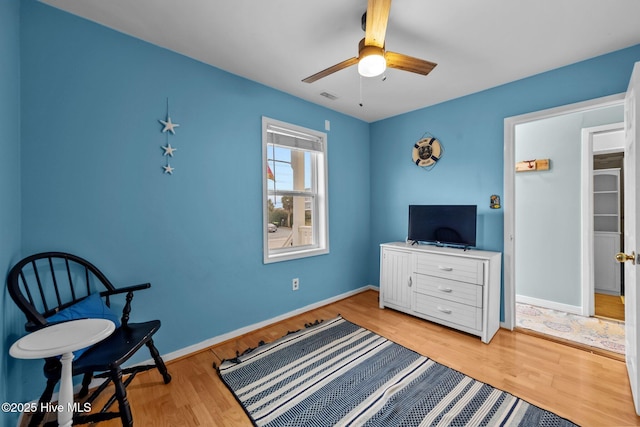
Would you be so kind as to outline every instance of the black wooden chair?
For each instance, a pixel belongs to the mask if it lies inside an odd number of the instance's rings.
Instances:
[[[137,373],[157,367],[166,385],[172,379],[151,337],[161,327],[161,322],[156,320],[140,323],[128,323],[134,291],[150,288],[149,283],[117,289],[93,264],[75,255],[59,252],[48,252],[29,256],[19,262],[10,270],[7,281],[9,294],[26,316],[27,320],[25,327],[28,332],[40,329],[57,322],[76,318],[99,317],[114,319],[117,327],[108,338],[75,355],[73,362],[73,375],[84,375],[78,398],[87,397],[92,378],[105,378],[104,382],[96,388],[85,401],[90,404],[113,382],[115,391],[98,414],[94,411],[89,415],[74,414],[73,424],[79,424],[102,421],[120,417],[123,426],[131,426],[133,421],[129,404],[126,395],[126,389]],[[58,358],[46,358],[44,368],[47,384],[38,404],[38,409],[51,400],[54,388],[61,376],[61,365]],[[148,347],[155,364],[122,368],[123,364],[144,345]],[[109,310],[111,297],[118,294],[126,294],[119,327],[117,317]],[[45,413],[35,413],[30,422],[30,426],[40,425]],[[119,412],[108,411],[117,400]]]

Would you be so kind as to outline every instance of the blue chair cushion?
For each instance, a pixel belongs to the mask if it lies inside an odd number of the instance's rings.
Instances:
[[[48,323],[56,323],[64,321],[74,320],[88,318],[100,318],[109,320],[113,322],[117,329],[120,325],[120,320],[103,301],[99,293],[95,293],[47,318]],[[74,359],[78,359],[89,347],[74,351]]]

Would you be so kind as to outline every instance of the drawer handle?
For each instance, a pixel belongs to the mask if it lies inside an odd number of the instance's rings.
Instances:
[[[440,286],[438,286],[438,290],[439,290],[443,292],[450,293],[454,290],[451,288],[447,288]]]
[[[452,312],[452,310],[450,309],[443,308],[439,306],[436,308],[441,312],[447,314],[451,314]]]
[[[412,287],[412,277],[410,276],[408,280],[408,286],[411,287]]]
[[[447,271],[453,271],[453,268],[452,267],[448,267],[439,265],[438,267],[440,270]]]

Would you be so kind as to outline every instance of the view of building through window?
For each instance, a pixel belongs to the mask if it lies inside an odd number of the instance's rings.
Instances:
[[[269,225],[268,241],[269,249],[275,249],[296,246],[312,245],[314,241],[313,230],[313,196],[311,177],[311,161],[313,153],[306,151],[291,149],[287,147],[279,147],[273,144],[268,144],[267,152],[268,196]],[[298,196],[294,193],[303,193]]]
[[[326,134],[267,118],[263,118],[263,146],[264,174],[263,178],[264,262],[273,262],[323,254],[328,252]]]

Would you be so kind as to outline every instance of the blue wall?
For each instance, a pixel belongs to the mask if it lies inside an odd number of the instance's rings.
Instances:
[[[367,285],[369,232],[369,132],[367,123],[323,108],[33,1],[22,4],[22,241],[24,254],[53,249],[77,253],[96,263],[116,284],[127,285],[149,281],[153,288],[137,294],[133,302],[133,319],[160,318],[163,325],[155,341],[162,354],[177,350],[216,336]],[[306,259],[264,265],[262,259],[262,199],[261,116],[323,131],[326,119],[332,122],[328,133],[330,254]],[[170,163],[176,168],[173,175],[163,174],[165,135],[158,120],[166,118],[168,97],[172,122],[181,124],[169,141],[177,150]],[[291,278],[300,277],[300,291],[291,291]]]
[[[20,246],[20,70],[19,18],[20,0],[7,0],[0,2],[0,63],[0,139],[0,197],[2,204],[0,211],[0,271],[7,271],[18,258]],[[21,375],[20,369],[16,368],[15,361],[8,355],[8,351],[16,336],[22,333],[23,319],[18,317],[17,311],[4,286],[0,292],[0,329],[3,335],[0,344],[0,402],[15,401],[12,393],[13,385],[17,384]],[[0,414],[0,425],[16,422],[17,414],[4,414]]]
[[[447,102],[377,122],[371,125],[371,148],[372,240],[370,246],[370,264],[375,265],[379,259],[378,245],[383,242],[405,240],[409,204],[477,204],[479,211],[478,234],[478,248],[503,251],[503,211],[489,209],[490,195],[503,195],[503,177],[504,118],[623,92],[626,90],[634,62],[640,61],[640,44],[632,47]],[[439,138],[445,149],[444,155],[432,170],[427,172],[414,165],[411,160],[412,145],[427,132]],[[372,269],[370,282],[378,283],[377,272]]]

